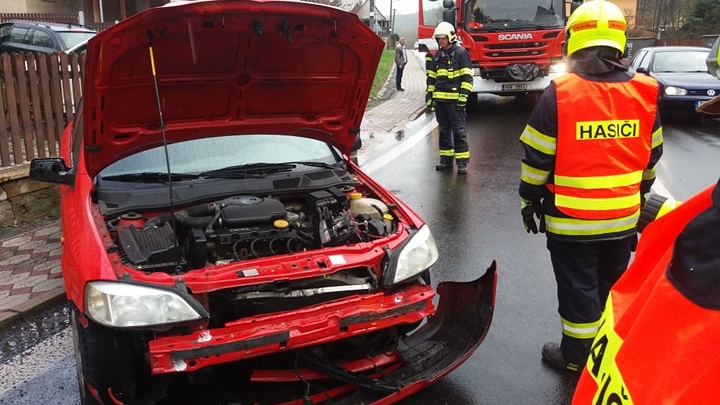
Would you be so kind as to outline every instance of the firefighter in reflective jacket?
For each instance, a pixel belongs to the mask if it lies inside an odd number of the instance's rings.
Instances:
[[[720,181],[648,225],[643,231],[633,263],[613,287],[607,301],[601,323],[585,368],[582,372],[572,401],[572,405],[642,404],[691,405],[720,403],[720,390],[716,387],[720,371],[720,256]]]
[[[520,138],[525,155],[521,163],[521,181],[519,189],[523,221],[528,232],[545,232],[557,286],[558,309],[562,328],[561,343],[549,342],[542,347],[542,359],[551,366],[578,372],[586,361],[591,343],[600,325],[600,317],[610,288],[626,269],[637,242],[636,226],[644,193],[648,193],[655,178],[655,166],[662,154],[662,128],[657,109],[658,83],[648,76],[630,74],[620,61],[626,45],[626,22],[621,10],[609,1],[598,0],[584,3],[571,14],[566,27],[566,52],[571,73],[555,78],[540,97]]]
[[[438,50],[435,54],[427,53],[426,58],[427,88],[426,93],[427,112],[435,111],[438,123],[440,163],[434,168],[439,171],[449,170],[453,169],[453,160],[457,165],[457,174],[466,174],[468,161],[470,156],[466,131],[466,109],[468,97],[472,90],[473,82],[471,64],[468,52],[457,44],[457,38],[454,27],[446,22],[441,22],[436,28],[433,35],[438,44]]]
[[[714,187],[710,187],[682,204],[666,197],[651,195],[642,209],[641,223],[646,224],[632,265],[612,288],[587,364],[581,375],[572,401],[572,405],[642,404],[691,405],[720,403],[720,392],[717,388],[717,378],[720,373],[720,252],[720,179]],[[709,73],[717,77],[720,73],[720,39],[717,39],[707,59]],[[700,106],[696,109],[707,114],[720,115],[720,96]]]

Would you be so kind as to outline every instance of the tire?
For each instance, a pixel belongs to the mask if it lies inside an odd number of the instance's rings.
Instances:
[[[132,350],[132,345],[127,332],[120,332],[107,329],[87,320],[87,327],[84,327],[80,320],[82,316],[77,308],[73,307],[71,314],[71,323],[75,353],[81,405],[97,405],[114,404],[109,392],[122,403],[131,404],[135,402],[135,377],[133,360],[135,356]],[[93,392],[97,394],[99,401],[94,397]]]

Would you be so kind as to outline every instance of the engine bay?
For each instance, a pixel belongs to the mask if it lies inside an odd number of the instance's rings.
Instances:
[[[239,195],[150,216],[134,212],[125,213],[106,222],[119,250],[124,264],[148,272],[157,271],[179,273],[202,268],[208,265],[218,265],[270,256],[288,254],[373,240],[394,233],[397,221],[390,213],[390,207],[377,199],[366,197],[352,189],[346,190],[333,186],[300,195],[273,196]]]

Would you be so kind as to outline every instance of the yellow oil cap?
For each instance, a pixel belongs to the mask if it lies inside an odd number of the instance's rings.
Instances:
[[[289,223],[287,220],[283,219],[276,219],[273,224],[276,229],[284,229],[288,228],[289,224]]]

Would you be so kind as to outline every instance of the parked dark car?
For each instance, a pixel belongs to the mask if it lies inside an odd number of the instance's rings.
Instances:
[[[95,30],[81,25],[64,23],[27,21],[21,20],[13,20],[0,24],[0,52],[30,52],[53,53],[65,52],[97,34]]]
[[[720,93],[720,81],[708,73],[706,61],[710,49],[702,47],[682,46],[666,46],[662,47],[649,47],[638,50],[628,67],[638,73],[647,74],[657,79],[660,85],[660,95],[659,106],[661,117],[671,117],[700,118],[700,114],[695,110],[699,105],[712,99]]]
[[[474,274],[471,280],[430,282],[438,251],[429,226],[408,205],[361,170],[351,158],[384,43],[357,15],[326,5],[294,1],[231,0],[197,2],[145,10],[97,34],[87,42],[82,104],[61,137],[60,156],[32,160],[29,177],[59,184],[63,239],[62,272],[69,301],[82,405],[154,404],[161,397],[172,403],[208,404],[200,398],[180,403],[177,388],[222,392],[222,403],[386,405],[406,397],[443,378],[471,356],[489,330],[495,300],[496,264],[465,263]]]

